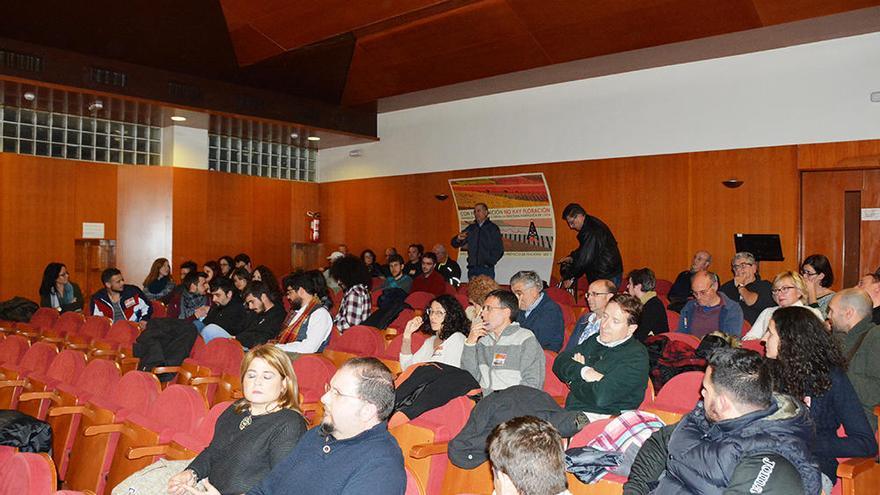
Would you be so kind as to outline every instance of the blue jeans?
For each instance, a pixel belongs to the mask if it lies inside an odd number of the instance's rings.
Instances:
[[[468,266],[468,280],[480,275],[484,275],[488,276],[494,280],[495,276],[495,271],[493,267]]]
[[[212,340],[216,338],[235,338],[221,327],[215,324],[209,324],[200,330],[200,334],[205,342],[206,344]]]

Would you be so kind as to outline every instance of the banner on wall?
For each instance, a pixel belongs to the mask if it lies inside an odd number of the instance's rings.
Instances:
[[[478,203],[485,203],[491,212],[489,217],[500,229],[503,240],[505,255],[495,268],[497,281],[503,284],[508,283],[511,276],[519,270],[534,270],[548,283],[554,262],[553,256],[555,245],[555,218],[549,191],[543,173],[456,179],[449,180],[459,219],[459,229],[463,230],[474,221],[473,207]],[[467,245],[460,249],[458,261],[466,278],[467,256]]]

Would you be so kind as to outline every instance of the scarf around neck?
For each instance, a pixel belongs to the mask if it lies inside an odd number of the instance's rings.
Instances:
[[[294,321],[289,323],[282,332],[278,340],[278,344],[285,344],[296,341],[299,333],[303,325],[308,319],[309,316],[319,304],[320,301],[316,297],[312,297],[311,301],[302,309],[300,317]],[[295,315],[296,311],[291,314]]]

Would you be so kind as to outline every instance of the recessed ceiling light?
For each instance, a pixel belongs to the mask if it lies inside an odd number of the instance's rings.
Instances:
[[[299,137],[300,136],[296,133],[291,133],[290,136],[293,139],[298,139]]]
[[[321,138],[317,136],[309,136],[307,139],[310,141],[317,142],[315,141],[320,141]]]
[[[170,117],[172,121],[179,122],[183,122],[187,120],[186,117],[176,115]]]

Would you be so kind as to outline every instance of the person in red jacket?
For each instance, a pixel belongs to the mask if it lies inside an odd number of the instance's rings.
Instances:
[[[421,262],[422,273],[414,277],[412,285],[411,293],[420,291],[427,292],[437,295],[445,294],[447,289],[447,281],[434,269],[437,265],[437,256],[432,252],[422,253]]]

